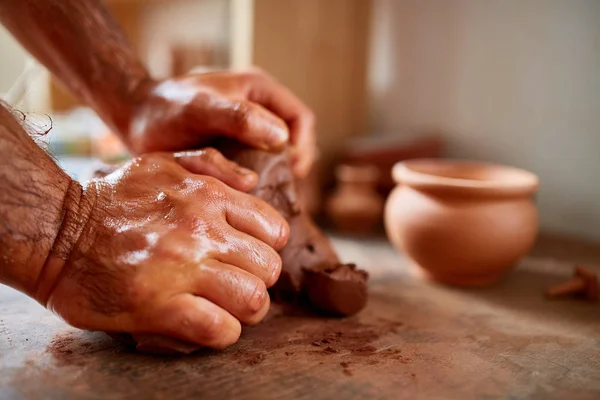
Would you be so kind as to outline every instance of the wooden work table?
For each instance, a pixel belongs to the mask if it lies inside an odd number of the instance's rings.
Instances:
[[[336,237],[334,241],[344,260],[353,260],[371,272],[370,300],[367,308],[358,316],[344,320],[287,314],[279,308],[257,327],[246,329],[240,342],[223,352],[206,351],[192,356],[176,358],[155,357],[137,354],[100,333],[83,332],[69,327],[28,298],[6,287],[0,287],[0,399],[182,399],[193,398],[226,399],[419,399],[473,398],[548,399],[600,399],[600,304],[574,300],[546,300],[542,295],[545,288],[571,276],[573,263],[583,263],[600,273],[600,248],[571,241],[549,238],[542,239],[530,255],[502,282],[492,288],[467,290],[445,287],[421,280],[383,240],[356,240]]]

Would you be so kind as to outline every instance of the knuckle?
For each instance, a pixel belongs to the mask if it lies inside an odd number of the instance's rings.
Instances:
[[[177,317],[176,325],[178,329],[184,331],[189,331],[191,327],[192,329],[193,323],[193,319],[189,312],[185,310],[182,310],[179,314],[178,319]]]
[[[232,119],[232,123],[241,131],[245,133],[250,129],[253,112],[251,108],[245,103],[240,103],[235,106],[232,110],[233,110],[231,117]]]
[[[208,315],[202,322],[202,335],[208,342],[216,341],[224,336],[223,334],[225,329],[224,322],[222,317],[219,313],[213,312]]]
[[[214,148],[210,147],[209,147],[202,150],[201,157],[206,163],[214,163],[218,161],[221,155],[219,151]]]
[[[202,180],[204,184],[203,185],[199,185],[202,190],[209,192],[211,192],[215,190],[221,190],[224,184],[219,180],[218,179],[211,176],[204,176],[203,175]]]
[[[206,175],[207,176],[196,177],[193,179],[184,179],[183,185],[185,190],[185,194],[182,199],[183,202],[197,206],[199,200],[197,196],[204,197],[204,201],[210,200],[214,197],[221,197],[226,190],[226,185],[216,178]],[[193,195],[191,199],[189,195]]]
[[[211,205],[216,206],[220,209],[228,207],[231,200],[231,193],[228,186],[216,178],[210,177],[208,183],[205,187],[203,192],[206,198],[206,202]]]
[[[254,316],[262,310],[268,298],[267,288],[264,282],[258,279],[256,279],[254,284],[252,290],[249,290],[244,301],[245,307],[248,314],[252,317]]]

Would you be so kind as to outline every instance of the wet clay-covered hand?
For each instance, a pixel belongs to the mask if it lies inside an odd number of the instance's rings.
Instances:
[[[257,198],[236,190],[213,177],[191,174],[188,170],[213,174],[237,189],[246,190],[256,183],[256,176],[227,161],[215,150],[174,154],[158,153],[135,158],[103,178],[89,181],[77,212],[86,218],[81,230],[69,241],[73,246],[52,284],[42,289],[39,300],[73,326],[84,329],[147,335],[157,334],[198,346],[223,348],[237,341],[241,331],[241,324],[255,324],[263,318],[269,307],[268,287],[274,284],[280,274],[281,260],[275,249],[279,249],[288,241],[289,225],[273,208]],[[248,218],[248,210],[252,210],[252,218]]]
[[[314,120],[312,112],[287,89],[259,69],[241,73],[227,72],[192,73],[158,82],[153,82],[139,89],[139,100],[131,116],[132,120],[125,138],[130,148],[138,153],[193,148],[213,142],[216,137],[223,136],[233,138],[254,148],[273,151],[279,150],[289,142],[294,150],[292,157],[292,168],[296,175],[304,176],[310,168],[315,154]]]
[[[284,248],[279,251],[284,265],[279,279],[271,291],[275,299],[302,306],[308,306],[314,310],[336,315],[347,316],[357,313],[365,306],[367,298],[367,274],[351,264],[341,264],[329,241],[301,208],[290,164],[290,154],[286,151],[276,154],[260,150],[253,149],[235,142],[227,140],[220,143],[217,147],[227,156],[240,165],[258,172],[258,183],[249,193],[269,203],[288,221],[290,229],[289,239]],[[186,354],[197,350],[201,347],[195,344],[159,335],[147,334],[136,334],[132,335],[119,335],[118,338],[132,343],[141,351],[158,354]]]

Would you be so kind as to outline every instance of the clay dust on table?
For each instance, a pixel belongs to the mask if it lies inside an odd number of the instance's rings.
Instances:
[[[250,366],[262,363],[266,358],[266,355],[263,353],[253,352],[251,353],[246,353],[240,356],[238,360],[239,363],[244,364]]]
[[[340,367],[340,372],[347,376],[353,376],[352,368],[388,362],[407,364],[413,360],[403,355],[401,349],[391,346],[381,345],[381,338],[396,333],[403,323],[383,318],[378,318],[367,322],[359,320],[359,316],[344,319],[319,317],[308,313],[304,314],[284,308],[271,314],[269,318],[257,326],[245,329],[239,343],[223,351],[205,350],[191,357],[201,358],[205,356],[220,359],[224,363],[232,362],[246,368],[256,366],[270,359],[277,362],[293,362],[304,359],[317,363],[330,360]],[[119,344],[100,334],[81,331],[67,331],[56,334],[45,350],[61,365],[90,366],[97,362],[92,353],[101,350],[120,353],[129,351],[126,346]],[[182,356],[183,361],[187,356]]]
[[[241,346],[234,346],[226,351],[227,356],[245,366],[258,364],[272,357],[278,360],[277,350],[286,350],[282,353],[291,360],[296,360],[309,357],[337,357],[342,359],[340,363],[342,373],[348,376],[352,375],[351,365],[375,365],[381,362],[410,363],[413,359],[403,356],[401,350],[392,346],[380,346],[377,342],[387,335],[396,333],[403,323],[382,318],[367,322],[361,322],[358,317],[340,319],[316,317],[310,314],[298,315],[296,310],[287,315],[285,308],[256,327],[248,328],[244,333]]]
[[[47,346],[45,352],[51,355],[54,361],[60,365],[67,365],[82,366],[95,363],[95,359],[92,355],[94,352],[111,348],[124,350],[122,345],[114,346],[114,342],[107,339],[104,335],[97,332],[90,332],[78,330],[67,330],[69,331],[60,332],[54,335]]]

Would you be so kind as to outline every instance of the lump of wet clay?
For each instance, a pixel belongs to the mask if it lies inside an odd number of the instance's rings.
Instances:
[[[299,198],[290,163],[290,156],[287,150],[276,154],[251,148],[232,141],[226,140],[216,147],[227,157],[244,167],[251,169],[259,174],[259,180],[256,186],[250,193],[272,205],[290,224],[290,237],[288,243],[280,252],[283,266],[281,275],[278,281],[270,291],[274,299],[300,304],[305,303],[319,311],[342,316],[353,315],[362,309],[366,303],[367,297],[366,283],[368,276],[366,272],[359,270],[352,264],[342,264],[328,239],[314,223],[308,214],[301,209]]]
[[[283,268],[278,282],[269,290],[274,301],[291,303],[300,306],[306,306],[317,311],[339,316],[347,316],[355,314],[365,306],[367,299],[367,273],[358,269],[352,264],[342,264],[328,239],[314,223],[308,214],[302,210],[290,163],[290,154],[288,150],[275,153],[250,148],[231,140],[220,141],[216,147],[227,157],[242,166],[254,170],[260,176],[257,185],[250,193],[272,205],[290,224],[290,237],[288,243],[280,252]],[[135,344],[139,351],[160,354],[187,354],[199,349],[199,346],[154,334],[123,334],[120,338]]]

